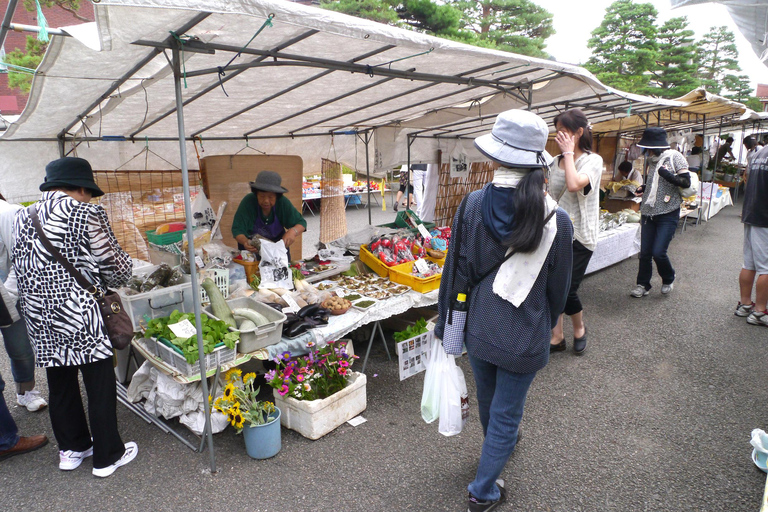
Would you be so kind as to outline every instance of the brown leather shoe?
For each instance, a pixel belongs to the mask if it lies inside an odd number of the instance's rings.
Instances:
[[[35,435],[37,436],[24,437],[20,437],[16,445],[9,449],[0,451],[0,461],[16,455],[22,454],[36,450],[44,446],[48,443],[48,438],[44,435]]]

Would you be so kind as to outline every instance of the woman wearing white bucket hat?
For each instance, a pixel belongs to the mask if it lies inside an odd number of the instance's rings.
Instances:
[[[467,196],[452,225],[454,236],[462,239],[454,245],[457,254],[448,252],[439,295],[439,318],[434,332],[448,354],[460,354],[463,346],[451,336],[444,338],[450,307],[465,296],[468,303],[464,339],[476,384],[479,415],[485,437],[475,480],[469,484],[469,512],[490,511],[507,498],[504,483],[499,477],[517,442],[518,431],[528,390],[537,372],[548,363],[550,331],[563,309],[570,281],[573,231],[570,219],[544,192],[544,170],[552,159],[544,149],[548,135],[547,123],[529,111],[511,110],[498,115],[491,133],[474,139],[476,147],[490,159],[500,164],[491,183]]]

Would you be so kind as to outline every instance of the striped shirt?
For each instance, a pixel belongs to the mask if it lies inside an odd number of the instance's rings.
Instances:
[[[593,252],[596,248],[599,231],[599,192],[601,176],[603,171],[603,158],[594,153],[582,153],[576,161],[575,166],[578,174],[588,176],[589,182],[587,192],[587,187],[576,192],[569,192],[566,185],[565,172],[560,166],[562,155],[556,157],[550,167],[549,182],[549,193],[568,214],[573,222],[574,236],[583,246]]]

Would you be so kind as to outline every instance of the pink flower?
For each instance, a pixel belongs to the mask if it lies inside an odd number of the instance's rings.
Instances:
[[[305,380],[305,376],[302,374],[300,373],[296,375],[296,381],[300,383],[304,381]]]
[[[283,385],[281,389],[277,392],[282,396],[284,396],[289,392],[289,388],[287,385]]]
[[[347,375],[348,371],[348,369],[346,368],[340,368],[337,370],[340,375],[345,376]]]
[[[284,372],[283,376],[287,378],[290,377],[293,373],[293,368],[291,367],[287,367]]]
[[[349,363],[346,361],[340,361],[339,364],[340,367],[345,368],[349,366]]]

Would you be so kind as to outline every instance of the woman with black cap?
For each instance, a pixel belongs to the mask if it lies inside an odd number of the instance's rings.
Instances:
[[[531,111],[511,110],[498,115],[491,133],[475,139],[475,145],[485,155],[502,166],[495,171],[492,183],[466,196],[453,223],[454,250],[449,252],[442,277],[438,303],[439,314],[435,334],[448,354],[460,355],[465,342],[476,384],[479,415],[485,437],[475,479],[469,486],[468,508],[470,512],[490,511],[506,499],[504,483],[499,477],[515,447],[528,390],[537,372],[548,364],[550,333],[564,307],[571,275],[573,229],[569,217],[544,191],[544,171],[552,159],[545,150],[548,133],[546,123]],[[463,338],[458,340],[446,326],[453,316],[452,305],[462,301],[467,312]]]
[[[257,235],[272,242],[284,241],[286,248],[290,246],[300,234],[306,230],[306,221],[301,214],[284,195],[288,190],[281,186],[281,177],[277,172],[265,170],[259,173],[255,181],[249,182],[252,192],[245,196],[239,206],[233,220],[232,233],[238,244],[239,249],[258,253],[259,247],[252,242],[252,237]]]
[[[104,478],[135,458],[138,452],[137,443],[122,441],[117,427],[115,374],[113,368],[113,350],[93,291],[79,286],[76,279],[44,246],[28,208],[20,210],[14,221],[13,267],[17,275],[19,300],[38,366],[46,368],[49,391],[49,411],[53,431],[59,447],[59,469],[74,470],[88,457],[93,457],[93,475]],[[79,158],[62,158],[47,164],[45,181],[40,187],[42,199],[32,207],[39,219],[42,232],[56,251],[102,294],[109,288],[121,287],[132,275],[132,259],[120,247],[110,226],[106,212],[99,204],[91,204],[90,199],[104,194],[95,182],[89,161]],[[83,409],[78,374],[82,377],[88,399],[88,420]]]
[[[636,287],[630,293],[631,297],[640,298],[646,296],[650,293],[653,269],[651,261],[655,261],[658,273],[662,279],[661,293],[667,295],[673,290],[676,273],[666,252],[674,235],[680,216],[680,210],[683,200],[680,188],[690,187],[691,183],[687,160],[679,151],[669,149],[666,130],[660,127],[651,127],[644,131],[638,147],[642,148],[648,163],[648,172],[646,184],[636,190],[635,195],[642,196],[641,213],[641,244]]]

